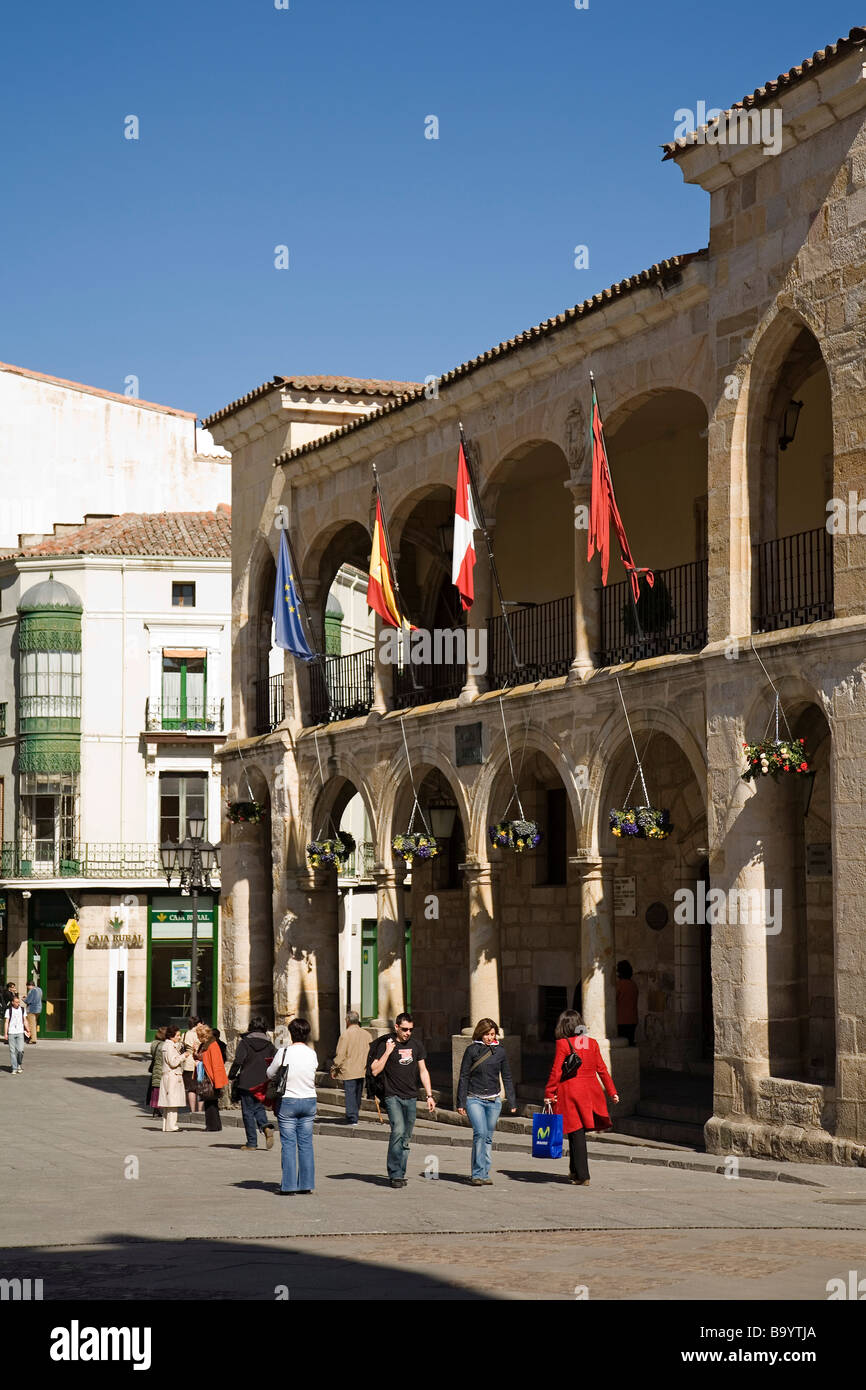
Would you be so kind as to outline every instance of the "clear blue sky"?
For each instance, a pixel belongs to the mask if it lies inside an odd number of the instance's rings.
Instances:
[[[564,0],[300,0],[279,11],[272,0],[41,1],[5,7],[0,48],[3,255],[0,266],[0,360],[116,391],[135,373],[142,397],[207,414],[277,373],[336,373],[412,380],[439,373],[661,258],[707,244],[709,199],[660,158],[678,108],[727,105],[864,21],[853,5],[835,0],[734,0],[690,7],[668,0],[590,0],[586,11]],[[590,269],[574,269],[573,247],[589,246]],[[290,269],[274,269],[274,247],[289,246]],[[139,117],[140,140],[124,139],[124,118]],[[424,139],[426,116],[439,117],[439,140]]]

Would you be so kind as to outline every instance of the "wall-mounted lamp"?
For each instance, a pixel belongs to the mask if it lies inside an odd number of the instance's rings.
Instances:
[[[785,451],[789,444],[793,442],[795,437],[800,413],[803,407],[803,402],[792,399],[785,409],[782,424],[782,432],[779,438],[778,445],[780,450]]]

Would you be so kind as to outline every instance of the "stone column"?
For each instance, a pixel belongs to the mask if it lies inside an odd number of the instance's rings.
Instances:
[[[469,1044],[474,1026],[481,1019],[487,1017],[501,1025],[500,978],[501,958],[499,924],[495,914],[494,884],[501,869],[499,865],[481,864],[473,860],[460,865],[468,891],[470,1028],[452,1038],[452,1077],[455,1105],[457,1084],[464,1051]],[[521,1081],[521,1039],[514,1035],[503,1036],[502,1043],[506,1049],[515,1085]]]
[[[598,589],[599,576],[597,565],[587,560],[588,520],[591,497],[591,487],[588,483],[572,480],[564,485],[571,491],[574,513],[574,628],[575,654],[570,668],[569,681],[584,680],[595,668],[596,654],[600,646],[600,605]]]
[[[630,1047],[617,1036],[615,996],[615,948],[613,922],[613,878],[617,856],[584,850],[569,857],[569,864],[580,876],[581,897],[580,954],[582,989],[582,1014],[590,1035],[597,1041],[609,1068],[620,1098],[619,1104],[611,1109],[611,1115],[623,1117],[634,1112],[640,1096],[639,1047]]]
[[[405,945],[405,918],[403,898],[403,878],[393,869],[379,863],[374,866],[373,874],[377,887],[378,1016],[373,1026],[383,1031],[391,1027],[396,1017],[405,1007],[404,965]]]
[[[380,636],[383,631],[396,631],[390,624],[386,624],[379,614],[374,613],[374,693],[372,711],[382,715],[391,708],[393,693],[393,681],[394,665],[382,660]]]
[[[466,616],[467,664],[465,683],[459,697],[459,703],[468,703],[488,688],[487,674],[489,667],[490,654],[488,650],[488,623],[492,610],[492,596],[493,584],[486,544],[482,530],[475,530],[474,543],[477,560],[474,569],[474,601]],[[488,532],[492,535],[494,523],[488,522]],[[477,661],[471,662],[470,657],[477,653]]]
[[[280,912],[275,921],[274,997],[276,1025],[284,1028],[293,1017],[302,1016],[309,1020],[312,1030],[310,1042],[316,1046],[321,1064],[332,1054],[340,1031],[338,977],[338,899],[333,869],[312,871],[304,866],[286,870],[279,894]]]

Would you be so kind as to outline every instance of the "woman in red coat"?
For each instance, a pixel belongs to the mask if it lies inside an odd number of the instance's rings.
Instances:
[[[596,1041],[590,1037],[580,1014],[575,1011],[565,1011],[560,1016],[555,1029],[556,1047],[554,1060],[545,1090],[545,1099],[554,1103],[554,1112],[563,1116],[565,1133],[568,1137],[571,1182],[586,1186],[590,1181],[586,1145],[586,1132],[611,1129],[604,1090],[613,1102],[619,1101],[617,1093]],[[580,1064],[573,1077],[562,1080],[563,1065],[566,1064],[566,1077],[572,1064],[567,1061],[571,1052],[576,1055]]]
[[[194,1055],[196,1062],[202,1061],[206,1075],[213,1087],[212,1094],[204,1098],[205,1129],[211,1132],[222,1131],[222,1126],[219,1110],[220,1091],[229,1083],[220,1050],[212,1029],[207,1025],[199,1024],[196,1029],[199,1040],[199,1046]]]

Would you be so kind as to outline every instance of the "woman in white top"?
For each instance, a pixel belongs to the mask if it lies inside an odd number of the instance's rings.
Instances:
[[[316,1054],[308,1044],[311,1028],[307,1019],[295,1018],[289,1025],[290,1045],[280,1048],[267,1070],[268,1078],[276,1077],[283,1066],[287,1067],[286,1082],[282,1097],[275,1107],[281,1138],[282,1168],[281,1195],[310,1194],[314,1188],[313,1124],[317,1109],[315,1079],[318,1064]]]
[[[25,1009],[17,993],[13,993],[4,1013],[4,1041],[9,1043],[12,1074],[20,1074],[22,1070],[23,1047],[29,1035]]]

